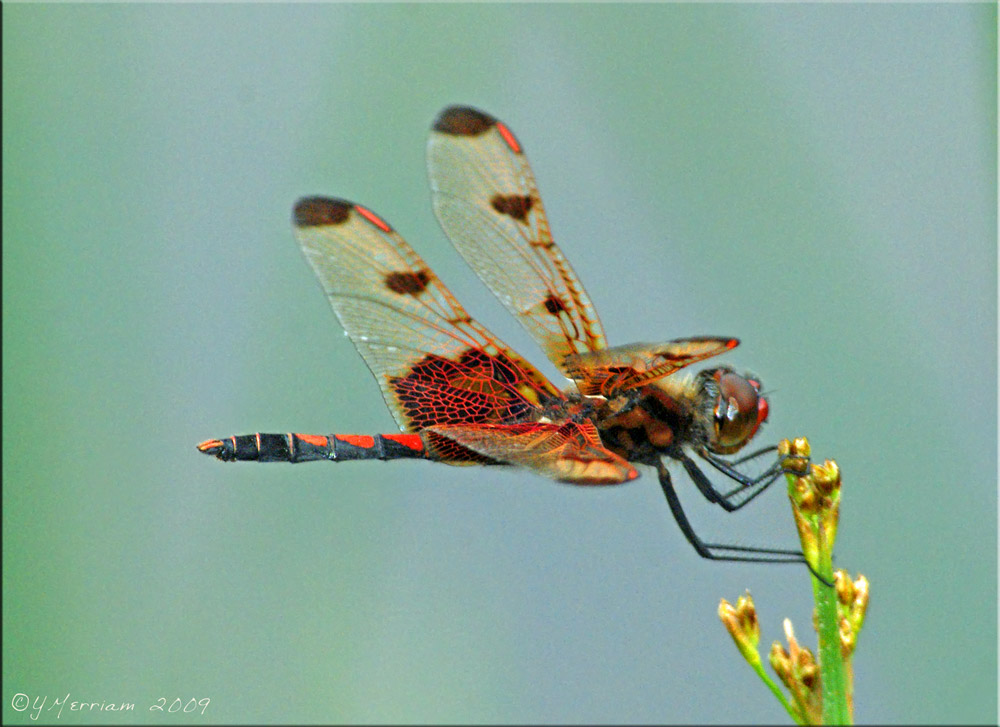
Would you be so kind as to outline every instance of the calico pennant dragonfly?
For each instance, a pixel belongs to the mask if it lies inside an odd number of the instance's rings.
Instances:
[[[443,229],[470,266],[529,333],[573,386],[562,392],[525,359],[472,318],[416,252],[385,220],[361,205],[339,199],[309,196],[295,203],[294,222],[297,239],[344,329],[376,378],[402,433],[373,435],[252,434],[205,441],[197,449],[225,461],[303,461],[418,458],[451,464],[497,464],[518,466],[559,481],[582,485],[615,485],[639,478],[638,464],[654,467],[674,518],[699,555],[716,560],[804,562],[801,552],[706,543],[694,532],[676,494],[666,461],[678,462],[705,498],[731,512],[750,502],[785,470],[780,458],[755,478],[743,473],[738,465],[776,450],[770,446],[733,462],[725,457],[743,449],[769,415],[759,380],[721,365],[694,375],[677,375],[682,368],[736,348],[737,338],[708,336],[608,347],[600,320],[584,288],[553,238],[534,177],[521,145],[508,126],[482,111],[457,105],[443,110],[432,126],[427,152],[434,209]],[[692,455],[736,483],[727,493],[716,489]]]

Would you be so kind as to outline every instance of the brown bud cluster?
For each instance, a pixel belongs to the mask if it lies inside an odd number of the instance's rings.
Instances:
[[[779,677],[791,693],[794,707],[801,717],[804,723],[819,724],[822,716],[822,692],[819,666],[811,650],[798,644],[790,621],[785,619],[784,625],[788,648],[784,647],[778,642],[773,642],[769,655],[770,664]]]
[[[852,582],[846,572],[839,569],[835,574],[835,587],[838,604],[839,626],[842,652],[845,658],[849,658],[853,654],[856,644],[858,633],[863,626],[870,595],[869,583],[866,577],[862,575]]]
[[[759,655],[757,649],[760,638],[760,627],[755,607],[751,596],[748,591],[744,596],[740,596],[735,607],[725,599],[721,599],[718,615],[726,627],[744,658],[752,663],[759,662]]]

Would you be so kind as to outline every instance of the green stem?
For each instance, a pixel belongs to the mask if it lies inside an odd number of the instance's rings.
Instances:
[[[848,701],[848,682],[840,640],[837,591],[812,576],[812,580],[817,617],[821,679],[823,703],[823,723],[827,725],[851,725],[852,721]],[[824,579],[833,582],[832,543],[826,543],[824,527],[818,527],[819,550],[818,561],[815,566]]]
[[[755,671],[768,687],[797,724],[806,724],[802,719],[799,714],[788,700],[781,688],[771,679],[764,669],[760,660],[750,662]]]

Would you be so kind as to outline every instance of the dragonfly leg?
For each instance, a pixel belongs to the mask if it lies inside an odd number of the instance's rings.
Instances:
[[[762,548],[705,542],[694,530],[684,511],[676,492],[670,475],[664,462],[660,460],[656,464],[660,484],[675,520],[688,541],[701,557],[712,560],[787,563],[802,563],[809,565],[800,550]]]

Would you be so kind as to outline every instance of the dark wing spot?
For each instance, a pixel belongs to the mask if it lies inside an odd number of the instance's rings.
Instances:
[[[430,273],[427,269],[416,272],[409,272],[411,271],[389,273],[385,278],[385,283],[388,288],[395,293],[411,295],[415,296],[423,292],[426,288],[430,280]]]
[[[460,106],[452,106],[443,110],[433,124],[433,130],[444,133],[455,135],[474,136],[484,133],[496,123],[496,119],[490,115],[470,107]]]
[[[294,224],[299,227],[307,227],[340,224],[346,222],[353,204],[344,200],[322,197],[306,197],[297,201],[294,207]]]
[[[666,351],[657,353],[657,357],[668,362],[681,362],[691,360],[691,354],[684,352],[676,352]]]
[[[557,295],[551,295],[544,300],[543,304],[547,312],[555,316],[563,312],[568,311],[562,300]]]
[[[526,221],[527,215],[531,209],[533,204],[533,199],[528,195],[505,195],[497,194],[491,200],[491,205],[497,212],[507,215],[516,220],[522,223]]]

